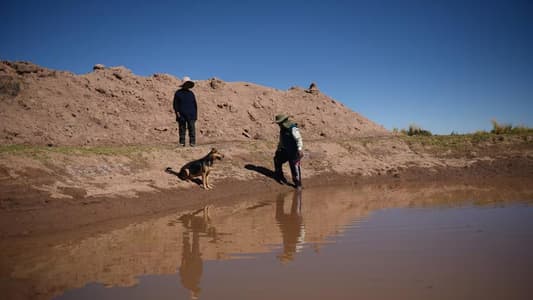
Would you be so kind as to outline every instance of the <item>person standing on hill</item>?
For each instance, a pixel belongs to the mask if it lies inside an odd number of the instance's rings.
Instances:
[[[183,78],[183,83],[175,93],[173,102],[173,106],[176,116],[176,121],[178,122],[179,130],[179,144],[182,146],[186,146],[185,139],[187,129],[189,133],[189,143],[191,147],[194,147],[196,142],[195,127],[195,123],[197,119],[197,103],[195,95],[191,90],[194,86],[194,82],[188,77]]]
[[[303,143],[301,135],[296,123],[289,120],[289,116],[283,114],[275,115],[275,119],[274,123],[278,124],[280,129],[279,140],[274,159],[275,173],[275,179],[280,183],[285,183],[287,182],[283,174],[282,166],[285,162],[289,162],[290,169],[294,185],[299,191],[302,187],[300,162],[304,155],[303,152]]]

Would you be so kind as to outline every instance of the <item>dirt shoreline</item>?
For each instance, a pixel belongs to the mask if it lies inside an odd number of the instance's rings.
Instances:
[[[63,239],[72,231],[77,236],[98,233],[100,229],[124,226],[133,222],[179,211],[191,211],[207,205],[218,206],[227,206],[238,205],[235,200],[255,196],[266,193],[276,193],[293,190],[291,186],[278,184],[269,177],[264,176],[259,178],[245,181],[226,179],[218,183],[215,191],[207,191],[196,188],[181,188],[151,192],[142,192],[135,198],[125,196],[110,198],[89,197],[82,201],[58,204],[50,206],[43,201],[43,205],[21,210],[1,210],[0,233],[1,238],[22,238],[40,235],[58,235]],[[350,185],[386,185],[390,186],[440,184],[444,185],[455,184],[481,185],[492,182],[505,185],[530,186],[533,182],[531,162],[518,158],[500,160],[497,165],[485,163],[479,163],[468,168],[444,168],[438,169],[410,168],[401,173],[367,177],[363,176],[348,176],[337,173],[322,174],[306,179],[304,183],[307,188]],[[506,170],[501,166],[515,166]]]

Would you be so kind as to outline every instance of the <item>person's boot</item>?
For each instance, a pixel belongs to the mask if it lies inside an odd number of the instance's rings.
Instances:
[[[283,174],[276,173],[274,176],[274,178],[278,183],[284,185],[282,184],[286,184],[288,183],[286,179]]]

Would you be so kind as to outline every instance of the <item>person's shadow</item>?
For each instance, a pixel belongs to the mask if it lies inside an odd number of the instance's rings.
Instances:
[[[173,175],[184,181],[187,181],[187,179],[182,176],[179,172],[177,172],[170,167],[168,167],[165,169],[165,173]],[[198,178],[191,178],[189,180],[195,183],[200,186],[202,186],[202,181]]]
[[[278,183],[283,185],[283,184],[295,187],[295,185],[291,183],[287,182],[287,180],[283,177],[278,179],[276,176],[275,172],[265,167],[251,164],[247,164],[246,163],[245,168],[249,170],[254,171],[272,179]]]
[[[274,180],[276,180],[275,172],[265,167],[251,164],[247,164],[245,165],[245,169],[246,169],[257,172],[261,174]]]

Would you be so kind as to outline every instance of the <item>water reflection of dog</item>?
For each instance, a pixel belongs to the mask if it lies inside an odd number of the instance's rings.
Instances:
[[[189,214],[182,215],[179,219],[184,227],[185,229],[183,235],[182,244],[183,248],[181,264],[179,270],[182,285],[190,291],[191,299],[198,299],[201,291],[200,284],[203,271],[203,263],[200,250],[200,234],[204,234],[216,240],[216,230],[210,223],[209,206],[205,206],[205,207]],[[202,216],[198,216],[199,213],[203,213]],[[190,237],[192,233],[192,242]]]
[[[284,205],[286,194],[279,194],[276,203],[276,220],[281,231],[283,242],[283,253],[277,256],[279,260],[284,263],[292,261],[294,258],[294,254],[300,250],[305,238],[305,228],[302,213],[302,193],[299,189],[293,192],[291,206],[289,214],[284,212]]]

